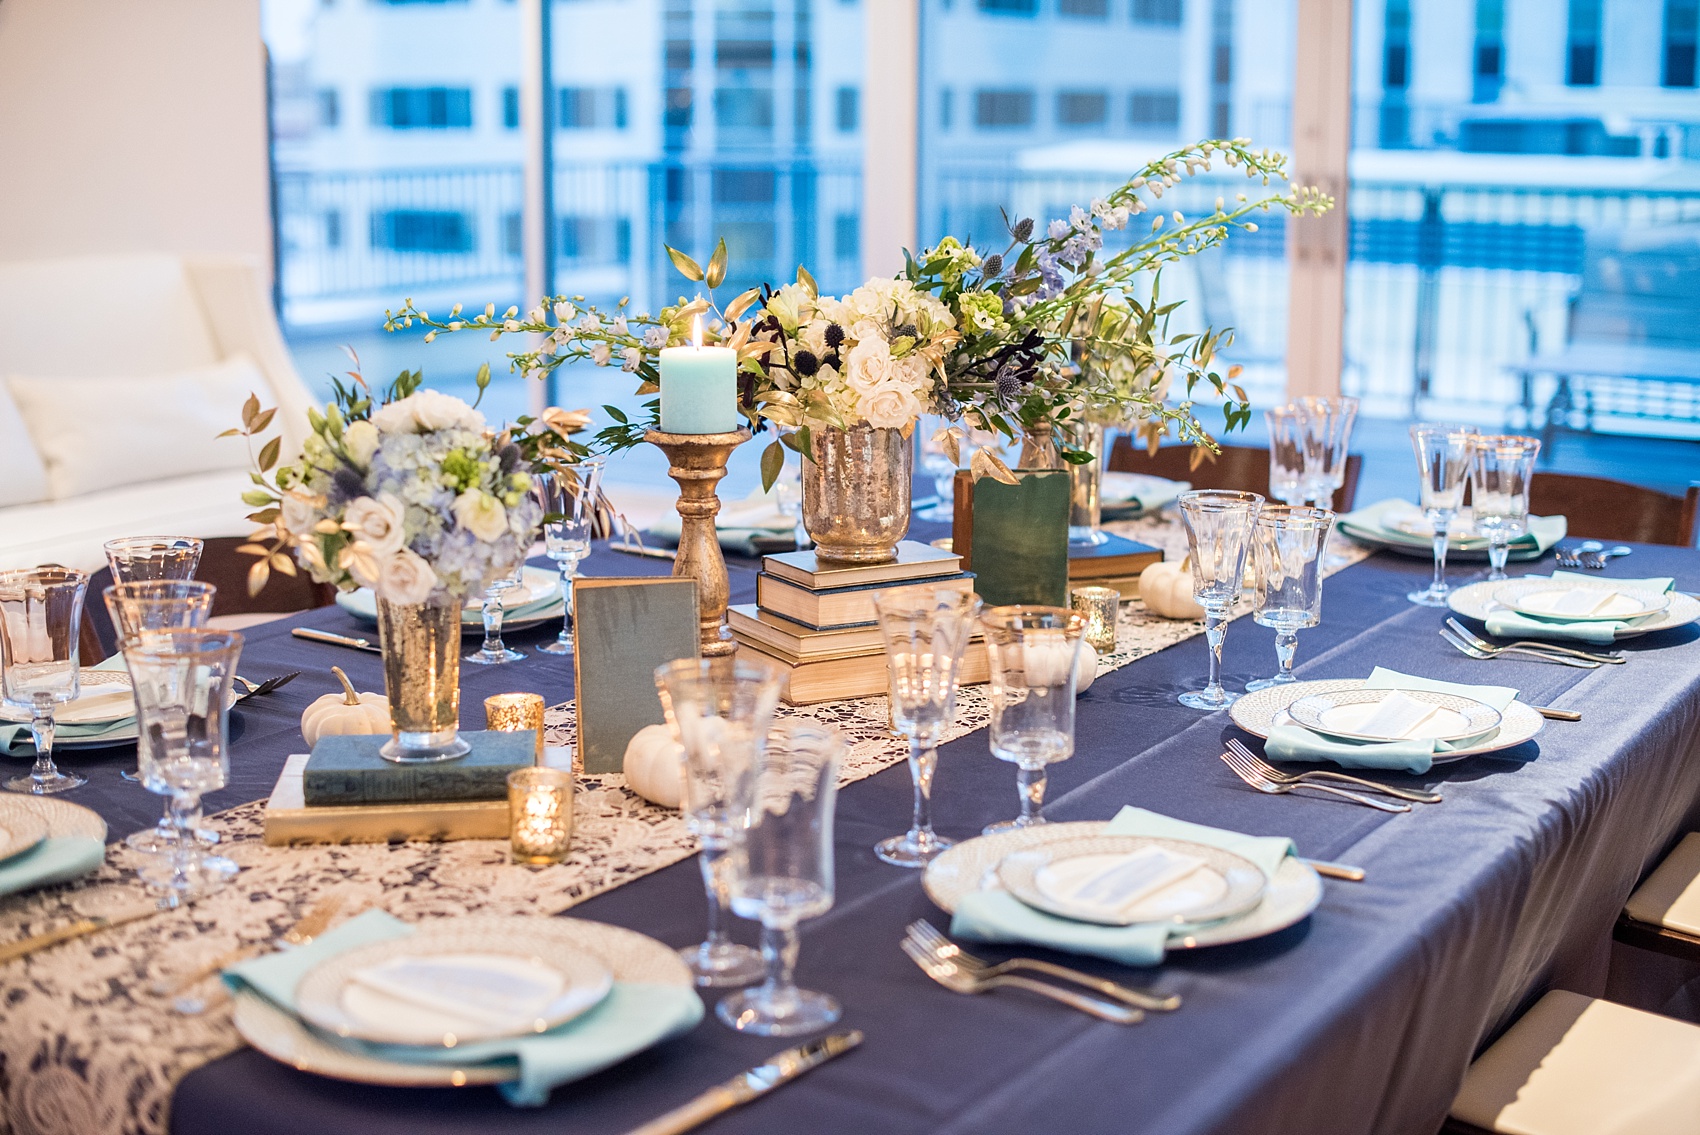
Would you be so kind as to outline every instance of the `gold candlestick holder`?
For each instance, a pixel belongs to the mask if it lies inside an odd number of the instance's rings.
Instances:
[[[662,449],[670,461],[669,475],[681,488],[676,508],[681,518],[681,535],[672,575],[697,581],[701,652],[703,658],[726,657],[735,653],[737,646],[725,624],[729,597],[729,579],[714,524],[721,506],[715,487],[724,476],[731,452],[752,437],[747,428],[733,432],[712,434],[679,434],[653,430],[647,432],[644,439]]]

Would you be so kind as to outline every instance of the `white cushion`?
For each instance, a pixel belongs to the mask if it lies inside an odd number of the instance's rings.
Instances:
[[[240,501],[241,494],[252,486],[245,472],[225,471],[115,489],[61,501],[0,508],[0,571],[52,562],[91,572],[106,565],[102,545],[110,539],[131,535],[248,536],[257,526],[243,518],[254,510]]]
[[[26,425],[8,391],[0,384],[0,507],[29,503],[47,499],[49,491],[47,470],[33,443]]]
[[[242,403],[254,392],[265,406],[273,404],[272,391],[255,363],[243,354],[213,365],[156,375],[89,378],[9,376],[8,385],[47,469],[52,499],[62,500],[112,488],[206,472],[248,468],[250,457],[244,438],[217,438],[219,433],[239,424]]]
[[[1631,896],[1625,908],[1629,917],[1637,921],[1694,935],[1700,937],[1700,833],[1689,833]]]
[[[1472,1065],[1450,1111],[1454,1118],[1504,1135],[1696,1135],[1700,1130],[1700,1027],[1566,991],[1550,991]]]

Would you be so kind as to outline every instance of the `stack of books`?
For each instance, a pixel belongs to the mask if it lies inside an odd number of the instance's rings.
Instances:
[[[1124,600],[1137,598],[1139,576],[1148,565],[1164,560],[1160,549],[1106,532],[1107,542],[1094,546],[1070,544],[1068,550],[1068,582],[1070,587],[1085,586],[1104,586],[1118,590]]]
[[[894,561],[864,566],[817,562],[813,550],[766,556],[757,581],[757,603],[731,606],[728,623],[742,650],[777,664],[786,672],[781,697],[791,705],[884,693],[889,689],[883,642],[873,601],[883,592],[922,584],[972,593],[975,577],[962,569],[959,555],[913,541],[902,541]],[[964,683],[985,682],[990,676],[983,642],[972,641],[962,664],[961,679]]]

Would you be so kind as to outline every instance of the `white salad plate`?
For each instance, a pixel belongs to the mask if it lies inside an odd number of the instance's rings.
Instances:
[[[1659,613],[1669,607],[1669,595],[1662,593],[1619,587],[1600,587],[1593,584],[1570,584],[1553,580],[1525,579],[1502,584],[1493,593],[1493,601],[1524,615],[1567,622],[1614,621],[1642,618]],[[1574,595],[1598,604],[1587,610],[1565,606]]]
[[[1286,709],[1295,724],[1332,737],[1368,741],[1430,740],[1452,742],[1482,735],[1499,726],[1502,714],[1489,705],[1467,697],[1440,692],[1368,689],[1319,692],[1292,702]],[[1392,733],[1375,729],[1373,718],[1394,693],[1429,710],[1429,716],[1414,727]]]
[[[528,566],[523,569],[522,586],[504,593],[504,629],[519,631],[563,615],[559,573],[552,569]],[[376,596],[370,589],[361,588],[347,592],[339,592],[335,598],[336,605],[356,618],[375,625],[377,621]],[[462,611],[462,632],[482,631],[482,611],[483,595],[472,597]]]
[[[1159,922],[1207,922],[1241,914],[1260,903],[1265,886],[1264,874],[1253,862],[1229,851],[1195,842],[1147,836],[1103,835],[1048,843],[1008,854],[997,867],[998,881],[1022,903],[1047,913],[1072,920],[1119,926]]]
[[[1667,604],[1662,610],[1637,620],[1632,625],[1617,629],[1613,637],[1619,641],[1661,631],[1682,627],[1700,620],[1700,598],[1680,592],[1670,592],[1665,595]],[[1496,607],[1504,606],[1495,600],[1499,590],[1507,586],[1504,582],[1479,581],[1453,589],[1448,597],[1448,607],[1457,614],[1482,623]],[[1620,590],[1610,579],[1566,581],[1562,584],[1538,577],[1530,577],[1526,582],[1543,584],[1550,589],[1557,587],[1597,587]]]
[[[1264,739],[1275,726],[1297,724],[1289,710],[1291,704],[1308,697],[1363,689],[1364,678],[1296,682],[1267,688],[1243,695],[1229,707],[1230,716],[1238,728]],[[1469,745],[1433,754],[1433,764],[1445,764],[1513,747],[1531,739],[1541,732],[1546,720],[1532,707],[1520,701],[1514,701],[1502,712],[1499,727],[1487,736],[1476,739]]]

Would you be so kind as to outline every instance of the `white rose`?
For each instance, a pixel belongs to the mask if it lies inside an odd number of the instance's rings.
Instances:
[[[357,465],[364,469],[369,467],[380,443],[380,432],[370,421],[358,421],[349,425],[344,431],[343,442],[346,455]]]
[[[406,506],[393,494],[385,493],[378,498],[362,497],[350,503],[344,513],[343,527],[352,534],[356,542],[368,545],[374,555],[382,557],[401,549],[405,542],[403,527]]]
[[[481,541],[490,542],[502,537],[507,532],[507,514],[501,502],[481,489],[469,489],[461,494],[454,503],[454,513],[458,525],[468,530]]]
[[[426,389],[380,408],[371,415],[371,423],[382,433],[430,432],[455,427],[481,431],[486,424],[482,415],[462,400],[440,392]]]
[[[903,429],[911,426],[925,409],[913,390],[899,382],[892,382],[863,393],[856,403],[856,414],[875,428]]]
[[[430,597],[438,582],[435,572],[423,558],[408,549],[401,549],[383,561],[380,579],[376,589],[381,597],[392,603],[409,605],[423,603]]]
[[[888,344],[878,337],[860,339],[850,351],[845,370],[845,381],[850,388],[862,395],[870,395],[877,389],[892,382],[895,378],[894,365]]]
[[[300,534],[308,532],[316,522],[319,510],[325,505],[325,498],[298,488],[291,490],[283,496],[281,504],[281,525],[291,533]]]

